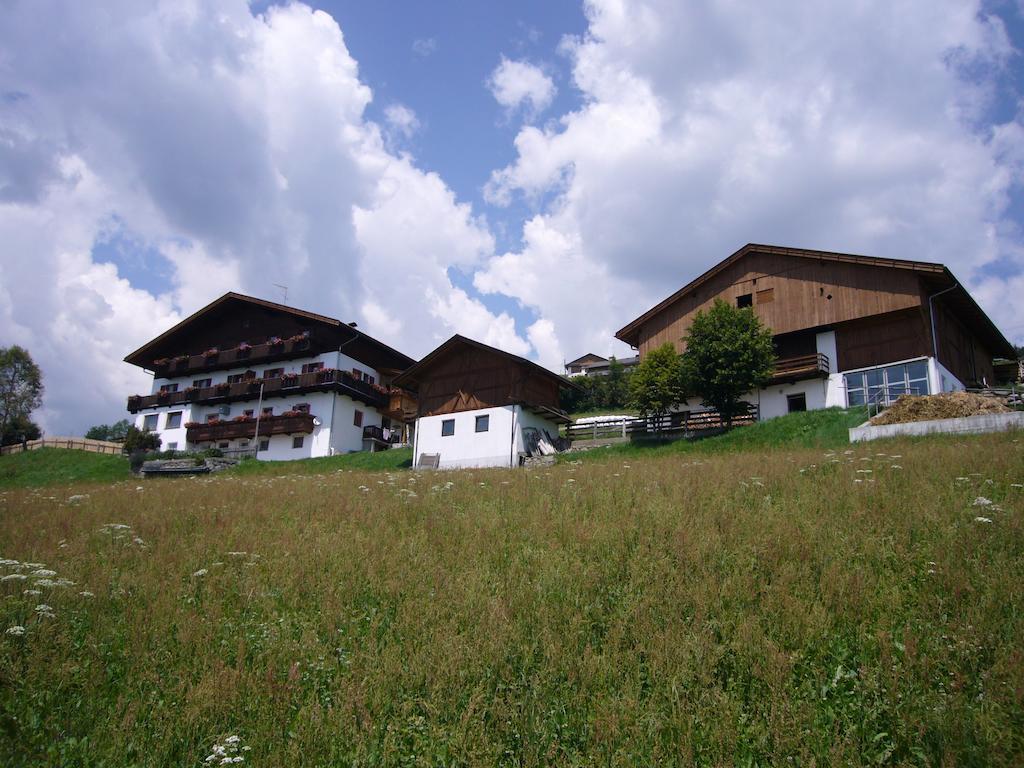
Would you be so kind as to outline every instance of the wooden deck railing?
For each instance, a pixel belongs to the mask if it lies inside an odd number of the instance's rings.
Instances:
[[[782,381],[794,381],[802,379],[820,377],[826,377],[830,374],[828,357],[820,352],[806,355],[777,359],[771,378],[771,382],[776,383]]]
[[[371,406],[381,408],[387,402],[388,396],[344,370],[324,369],[307,373],[266,379],[254,378],[234,383],[220,383],[210,387],[180,390],[176,392],[160,393],[142,396],[136,395],[128,398],[127,409],[133,413],[146,408],[179,405],[190,403],[213,404],[245,400],[254,400],[258,398],[262,382],[264,397],[300,395],[310,391],[333,390]]]
[[[188,426],[186,434],[187,442],[191,444],[241,438],[254,438],[256,433],[256,421],[255,418],[242,421],[229,421]],[[263,416],[259,421],[259,436],[264,437],[280,434],[310,434],[314,427],[312,414],[283,415]]]
[[[244,366],[252,364],[264,364],[301,356],[304,351],[312,355],[315,349],[322,349],[324,345],[311,336],[300,340],[283,340],[277,344],[264,343],[251,345],[247,349],[233,348],[225,349],[209,354],[184,355],[168,359],[161,363],[153,362],[153,370],[158,377],[174,377],[221,369]]]

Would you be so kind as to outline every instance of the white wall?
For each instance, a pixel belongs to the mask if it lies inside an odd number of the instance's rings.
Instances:
[[[514,406],[505,406],[417,418],[415,455],[417,460],[424,454],[440,454],[439,467],[446,468],[466,467],[511,466],[514,443],[512,430],[514,417],[518,423],[518,408]],[[475,433],[475,422],[478,415],[489,415],[489,428],[487,432]],[[455,419],[455,433],[450,436],[442,436],[442,421]]]
[[[523,428],[530,427],[545,430],[554,438],[559,434],[556,423],[517,406],[503,406],[418,418],[415,429],[414,452],[417,466],[422,454],[440,454],[439,468],[502,467],[518,466],[519,453],[524,451]],[[474,432],[477,415],[489,415],[489,428],[487,432]],[[442,437],[442,421],[455,419],[455,434]]]
[[[810,379],[791,384],[773,385],[743,398],[748,401],[759,405],[760,419],[762,420],[788,414],[788,395],[803,393],[805,397],[807,410],[825,409],[827,400],[828,381],[821,379]]]

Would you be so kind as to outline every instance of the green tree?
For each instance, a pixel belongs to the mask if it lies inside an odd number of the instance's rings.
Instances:
[[[714,407],[730,427],[734,416],[745,411],[740,397],[752,390],[765,385],[770,377],[775,359],[771,331],[764,327],[751,308],[737,308],[718,298],[709,310],[697,313],[685,339],[686,349],[682,356],[684,377],[688,390],[701,397],[705,404]]]
[[[668,342],[647,354],[633,371],[629,380],[630,404],[645,418],[654,417],[660,430],[660,420],[675,407],[686,400],[686,390],[680,357],[672,343]]]
[[[8,426],[19,420],[30,423],[30,414],[41,405],[43,390],[42,375],[39,368],[33,361],[28,351],[17,345],[0,348],[0,434],[7,435]]]
[[[604,402],[603,407],[612,409],[625,407],[629,401],[629,376],[621,362],[612,356],[609,362],[609,371],[607,375],[601,378],[605,379],[603,390]]]
[[[85,437],[89,439],[120,442],[124,441],[131,424],[126,418],[109,425],[105,424],[93,426],[86,432]]]
[[[41,431],[38,425],[31,421],[28,417],[19,415],[9,420],[2,434],[0,434],[0,445],[10,445],[19,444],[26,440],[34,440],[41,437]]]
[[[140,451],[155,450],[159,450],[161,445],[159,435],[147,430],[141,430],[132,425],[128,429],[124,439],[122,451],[129,454]]]

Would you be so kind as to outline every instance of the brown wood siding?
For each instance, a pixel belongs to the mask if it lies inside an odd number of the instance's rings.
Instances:
[[[419,416],[429,416],[526,402],[532,405],[558,408],[558,382],[552,378],[540,375],[522,364],[484,350],[463,347],[434,363],[419,383]]]
[[[649,351],[667,342],[672,342],[681,352],[684,347],[683,339],[697,311],[707,309],[719,297],[733,305],[740,294],[755,294],[754,312],[777,335],[800,330],[832,325],[861,318],[921,306],[921,293],[918,276],[911,272],[861,264],[822,261],[792,256],[754,252],[730,266],[643,324],[637,336],[641,358]],[[757,292],[771,290],[772,301],[757,302]]]
[[[843,371],[887,364],[895,361],[930,355],[927,329],[921,311],[911,309],[875,317],[865,318],[844,324],[835,328],[839,371]]]
[[[993,355],[969,328],[963,323],[944,305],[940,296],[934,303],[936,334],[938,338],[938,360],[962,382],[969,386],[981,383],[983,379],[990,384],[994,382]]]

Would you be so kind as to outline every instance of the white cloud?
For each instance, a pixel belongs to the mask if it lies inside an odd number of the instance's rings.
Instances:
[[[497,102],[508,110],[513,111],[529,104],[528,112],[532,115],[536,115],[543,111],[551,104],[557,90],[552,79],[538,67],[525,61],[511,60],[502,57],[501,62],[490,75],[487,84]]]
[[[412,49],[415,54],[420,57],[425,58],[435,53],[438,49],[438,43],[435,37],[415,39],[412,45]]]
[[[416,357],[455,331],[484,334],[512,350],[528,350],[507,315],[496,316],[447,280],[451,263],[476,270],[494,251],[487,227],[440,180],[387,149],[381,129],[363,116],[373,94],[362,82],[339,27],[329,15],[295,3],[254,17],[246,0],[223,0],[214,4],[114,1],[99,7],[53,2],[8,8],[0,33],[0,93],[24,95],[0,101],[0,241],[0,344],[24,343],[44,368],[47,390],[42,420],[47,431],[81,433],[87,426],[123,417],[125,397],[144,388],[146,376],[121,361],[123,356],[228,288],[277,299],[276,283],[288,285],[291,303],[349,321]],[[136,286],[92,255],[93,246],[119,233],[162,261]],[[391,109],[389,129],[413,130],[415,114]]]
[[[398,103],[394,103],[385,108],[385,118],[388,125],[393,132],[406,138],[408,138],[418,130],[420,126],[420,122],[415,112],[410,108],[404,105]]]
[[[507,292],[551,322],[565,355],[613,351],[594,332],[616,329],[745,243],[751,241],[945,262],[977,292],[985,307],[1010,335],[1019,303],[1014,280],[991,278],[992,270],[1024,273],[1019,230],[1007,218],[1008,193],[1021,182],[1024,133],[1016,122],[979,132],[993,93],[993,80],[1013,54],[1000,22],[984,16],[979,2],[936,0],[842,4],[780,1],[755,4],[684,4],[663,0],[592,0],[586,4],[590,28],[583,38],[564,41],[583,106],[543,128],[524,126],[517,137],[515,162],[494,172],[485,192],[492,203],[506,204],[518,195],[543,208],[524,225],[522,248],[494,259],[474,279],[479,290]]]

